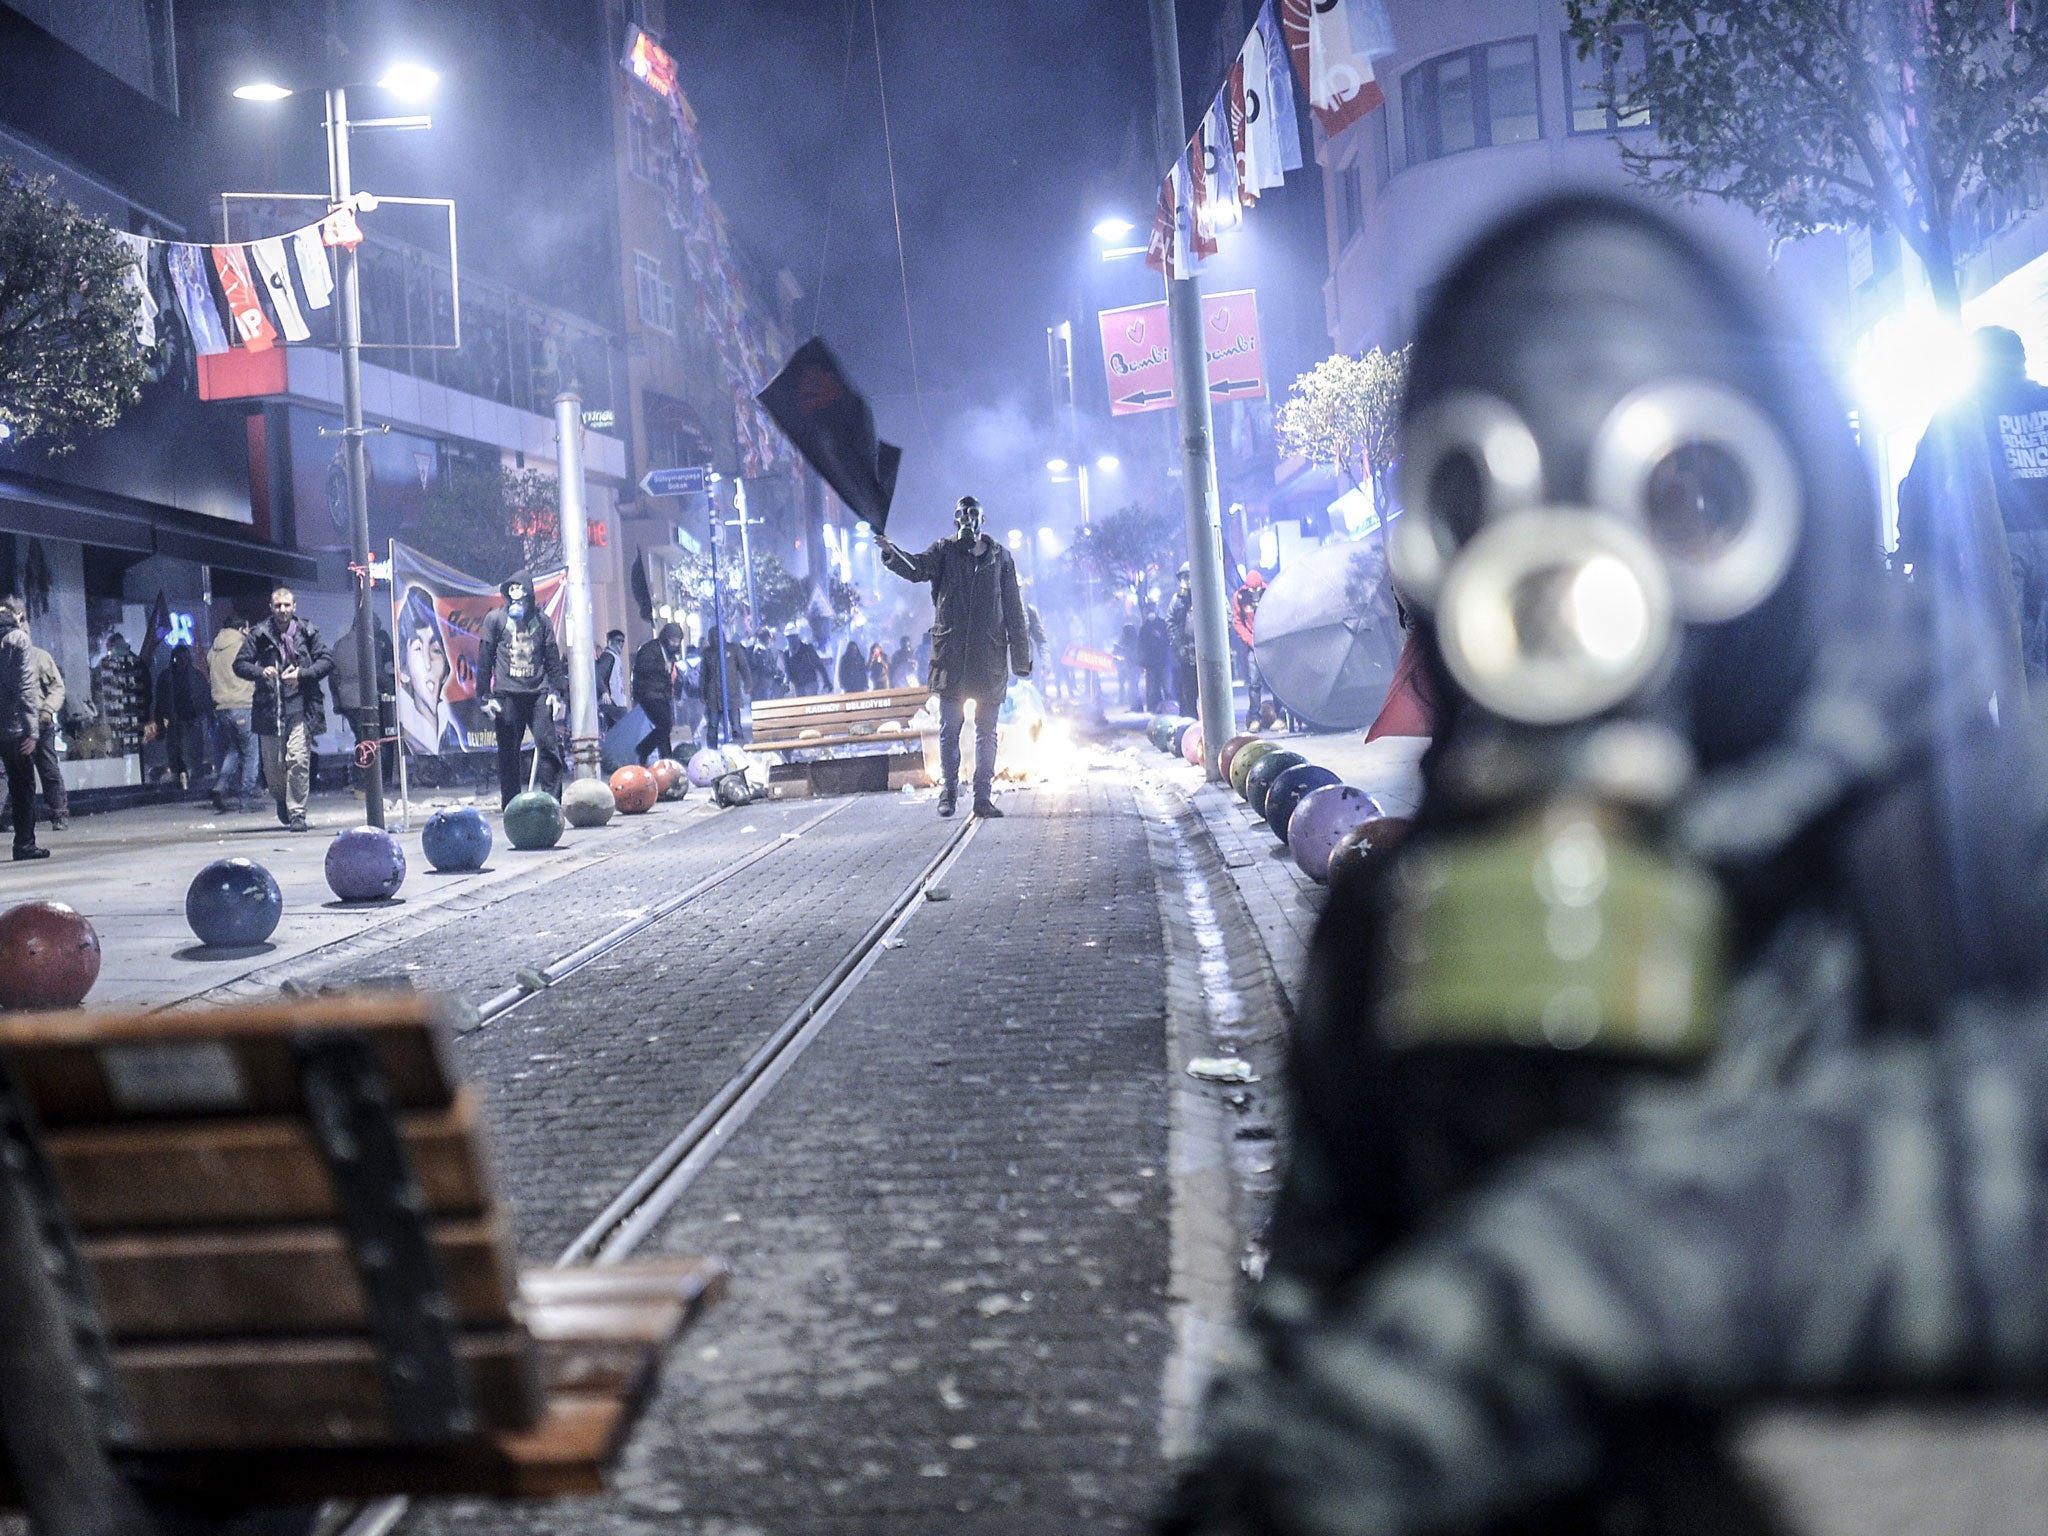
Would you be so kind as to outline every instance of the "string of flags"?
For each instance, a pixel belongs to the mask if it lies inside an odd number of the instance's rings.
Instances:
[[[1325,137],[1341,132],[1384,103],[1384,93],[1374,77],[1373,61],[1395,51],[1385,0],[1266,0],[1201,123],[1160,185],[1146,264],[1174,279],[1191,278],[1218,249],[1220,236],[1241,226],[1246,209],[1302,165],[1296,84]]]
[[[156,345],[161,306],[152,279],[159,252],[168,288],[198,355],[217,355],[238,347],[253,352],[267,350],[280,342],[305,342],[313,336],[306,313],[328,309],[335,287],[328,249],[356,246],[363,238],[353,202],[299,229],[251,242],[193,243],[113,230],[129,257],[123,283],[136,298],[136,342],[142,349]]]

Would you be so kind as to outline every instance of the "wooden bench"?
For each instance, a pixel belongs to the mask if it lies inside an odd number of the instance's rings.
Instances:
[[[830,794],[928,785],[922,744],[924,732],[910,723],[929,698],[929,690],[919,686],[850,693],[801,696],[755,701],[752,707],[753,737],[749,747],[755,752],[783,754],[785,761],[770,770],[770,791],[772,795]],[[790,760],[796,753],[863,747],[873,751],[801,761]]]
[[[596,1491],[656,1373],[662,1351],[724,1288],[716,1262],[684,1260],[590,1269],[517,1270],[511,1221],[491,1175],[475,1092],[458,1085],[441,1005],[417,994],[393,991],[275,1002],[209,1012],[0,1015],[0,1306],[45,1356],[0,1346],[0,1413],[18,1498],[48,1504],[36,1448],[20,1443],[21,1405],[39,1401],[76,1420],[120,1481],[193,1496],[227,1489],[250,1507],[349,1496],[425,1493],[525,1497]]]

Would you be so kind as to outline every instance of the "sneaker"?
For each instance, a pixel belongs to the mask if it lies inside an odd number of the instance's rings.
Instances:
[[[304,814],[300,812],[292,812],[287,824],[290,831],[297,832],[304,832],[309,830],[309,825]]]
[[[955,814],[957,797],[957,792],[951,785],[941,789],[938,799],[938,814],[943,818],[950,818]]]
[[[992,799],[977,799],[974,805],[973,812],[974,816],[980,819],[1002,819],[1005,813],[996,806]]]
[[[50,850],[33,844],[22,845],[16,844],[13,849],[12,858],[17,862],[45,859],[51,856]]]
[[[289,827],[292,821],[292,815],[283,799],[276,799],[275,804],[277,818],[280,824]]]

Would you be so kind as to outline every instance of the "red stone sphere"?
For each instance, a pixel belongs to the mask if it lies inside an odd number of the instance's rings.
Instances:
[[[99,937],[89,921],[66,904],[34,900],[0,913],[0,1009],[47,1009],[72,1007],[81,1003],[97,979],[102,961]]]
[[[1327,862],[1327,880],[1333,889],[1358,877],[1369,863],[1382,859],[1406,835],[1410,824],[1406,818],[1380,818],[1368,819],[1353,826],[1337,842]]]
[[[1239,749],[1261,738],[1251,734],[1239,734],[1226,741],[1218,755],[1218,772],[1221,777],[1228,779],[1231,765]]]
[[[661,799],[680,799],[688,786],[683,765],[670,758],[663,758],[654,763],[649,770],[656,778]]]
[[[642,814],[651,809],[660,795],[660,785],[654,774],[648,769],[638,765],[630,764],[617,769],[608,780],[619,813],[627,815]]]

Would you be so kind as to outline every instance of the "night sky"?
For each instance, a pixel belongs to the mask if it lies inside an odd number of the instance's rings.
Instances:
[[[1116,212],[1147,226],[1157,185],[1148,12],[1141,0],[988,0],[968,8],[935,0],[876,0],[924,413],[913,391],[868,0],[670,0],[666,40],[698,115],[714,192],[739,236],[770,269],[787,268],[804,288],[799,327],[819,329],[874,398],[884,434],[907,448],[895,533],[905,539],[937,536],[957,495],[971,490],[991,503],[993,522],[1072,521],[1071,494],[1043,483],[1050,410],[1044,333],[1047,324],[1103,306],[1159,298],[1159,280],[1134,259],[1107,265],[1094,256],[1091,227]],[[1204,104],[1218,83],[1214,36],[1224,0],[1181,0],[1184,90]],[[1165,442],[1161,416],[1134,427],[1102,425],[1088,449],[1124,453]],[[1320,283],[1320,217],[1309,227],[1309,270],[1288,286]],[[1295,202],[1320,197],[1312,170]],[[1306,295],[1319,320],[1320,292]]]

